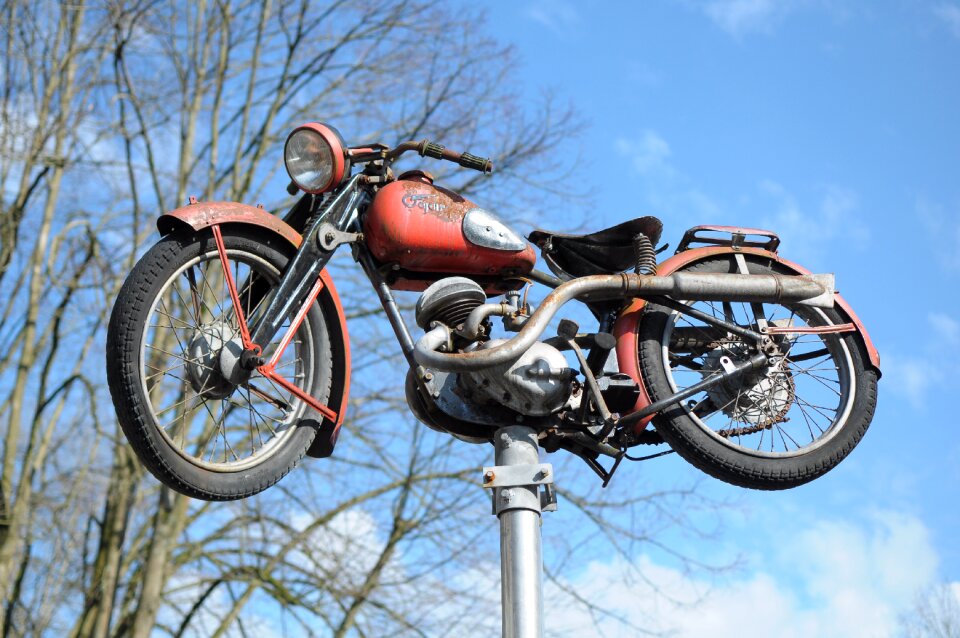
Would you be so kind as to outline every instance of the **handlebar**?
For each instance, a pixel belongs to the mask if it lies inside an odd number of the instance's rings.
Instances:
[[[383,158],[393,161],[404,153],[410,151],[416,151],[420,156],[449,161],[456,163],[462,167],[488,174],[493,173],[493,162],[489,159],[476,156],[466,152],[460,153],[447,149],[443,145],[425,140],[420,141],[407,141],[384,153]]]
[[[493,165],[491,160],[473,155],[469,153],[459,153],[445,149],[445,146],[424,139],[419,145],[418,151],[420,155],[454,162],[465,168],[476,170],[486,174],[492,173]]]

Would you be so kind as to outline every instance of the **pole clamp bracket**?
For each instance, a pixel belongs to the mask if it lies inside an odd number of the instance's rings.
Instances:
[[[518,503],[511,507],[509,502],[513,500],[513,491],[509,488],[533,488],[539,497],[539,511],[557,511],[557,496],[553,483],[553,468],[551,463],[531,464],[483,467],[483,488],[494,489],[493,508],[493,514],[498,514],[502,511],[516,507],[527,509]],[[511,491],[502,495],[506,502],[500,504],[497,497],[501,490],[507,489]],[[543,486],[543,491],[538,490],[538,486]]]

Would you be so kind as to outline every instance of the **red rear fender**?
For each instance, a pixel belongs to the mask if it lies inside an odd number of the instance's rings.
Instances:
[[[634,379],[640,385],[640,395],[632,412],[651,404],[641,375],[638,358],[639,337],[638,332],[646,300],[636,299],[622,312],[614,326],[613,333],[617,340],[616,352],[620,371]],[[737,251],[728,246],[693,248],[677,254],[658,265],[658,274],[668,275],[686,266],[710,257],[737,252],[769,258],[800,274],[810,274],[809,270],[784,258],[773,252],[757,248],[742,247]],[[841,296],[835,295],[836,308],[846,321],[854,323],[857,329],[857,336],[866,359],[879,376],[880,372],[880,356],[864,326],[847,302]],[[635,430],[639,431],[646,427],[652,416],[638,423]]]

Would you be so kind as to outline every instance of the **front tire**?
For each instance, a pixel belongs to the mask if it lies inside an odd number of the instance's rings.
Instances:
[[[236,361],[240,344],[238,323],[211,230],[172,233],[153,246],[136,265],[122,287],[110,319],[106,346],[108,381],[120,424],[142,464],[164,484],[186,495],[207,500],[233,500],[253,495],[275,484],[295,466],[305,454],[323,418],[298,399],[255,371],[247,372]],[[240,227],[223,226],[222,235],[229,263],[248,325],[253,325],[276,287],[293,250],[280,238]],[[318,305],[313,305],[277,364],[291,382],[325,404],[330,394],[332,357],[328,326]],[[269,359],[289,323],[262,350]]]
[[[779,336],[780,364],[715,386],[663,411],[653,420],[658,433],[685,459],[711,476],[738,486],[766,490],[788,489],[808,482],[831,470],[853,450],[870,424],[877,402],[877,373],[867,367],[854,333],[798,334]],[[639,362],[652,401],[665,399],[731,364],[740,363],[754,353],[742,339],[714,326],[651,303],[640,322]],[[765,321],[769,326],[792,327],[837,325],[846,322],[835,310],[796,305],[691,302],[692,307],[754,330]],[[703,260],[685,268],[684,272],[741,273],[733,254]],[[747,256],[745,262],[750,274],[797,274],[772,259]]]

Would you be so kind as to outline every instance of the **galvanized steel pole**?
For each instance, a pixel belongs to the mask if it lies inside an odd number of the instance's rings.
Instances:
[[[552,468],[539,465],[537,437],[534,429],[524,426],[507,426],[499,429],[494,436],[496,468],[485,468],[485,484],[493,484],[499,479],[515,486],[494,488],[494,509],[500,524],[502,615],[502,638],[543,638],[543,621],[541,529],[541,504],[539,485],[552,480]],[[519,478],[497,477],[492,475],[513,473],[511,469],[520,471]],[[524,484],[523,475],[530,477],[530,483]]]

